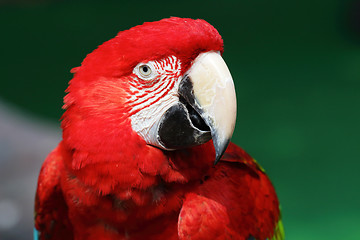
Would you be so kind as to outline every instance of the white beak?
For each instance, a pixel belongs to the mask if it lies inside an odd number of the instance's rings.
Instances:
[[[213,141],[216,152],[216,158],[215,163],[217,163],[226,149],[234,130],[236,119],[236,97],[233,79],[227,66],[220,54],[216,52],[207,52],[199,55],[194,61],[187,74],[192,84],[193,92],[193,96],[195,100],[192,106],[201,116],[205,122],[210,128]]]

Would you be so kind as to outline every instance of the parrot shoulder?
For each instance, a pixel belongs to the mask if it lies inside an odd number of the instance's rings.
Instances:
[[[61,174],[63,170],[63,160],[61,152],[61,142],[59,146],[52,151],[45,160],[40,171],[35,201],[35,228],[38,239],[72,239],[72,232],[71,225],[68,218],[68,211],[66,203],[64,199],[61,187]]]
[[[195,190],[185,196],[184,203],[180,213],[178,225],[178,231],[180,239],[207,239],[207,236],[212,236],[212,239],[255,239],[259,240],[272,239],[280,240],[282,235],[278,228],[282,228],[280,217],[279,203],[273,186],[261,166],[242,149],[231,142],[222,159],[215,168],[214,172],[203,179]]]

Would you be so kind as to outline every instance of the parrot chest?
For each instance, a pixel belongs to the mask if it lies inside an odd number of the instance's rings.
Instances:
[[[133,189],[131,190],[114,192],[103,196],[96,196],[92,188],[80,187],[73,181],[64,188],[67,193],[65,199],[69,208],[69,214],[74,230],[75,239],[93,239],[89,236],[107,236],[118,239],[121,236],[127,239],[144,239],[145,235],[147,239],[177,239],[177,230],[178,218],[184,196],[184,190],[178,186],[164,186],[163,183],[142,191]],[[69,191],[73,189],[76,191]]]

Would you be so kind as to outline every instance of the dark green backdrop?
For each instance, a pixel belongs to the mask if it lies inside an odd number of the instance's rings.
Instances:
[[[24,111],[57,122],[61,115],[62,98],[68,82],[71,78],[70,69],[80,64],[83,58],[97,46],[115,35],[119,31],[147,21],[152,21],[171,16],[202,18],[213,24],[224,38],[225,46],[224,57],[234,78],[238,99],[238,119],[233,140],[245,149],[263,165],[275,185],[281,202],[287,239],[292,240],[317,239],[360,239],[360,230],[359,129],[360,115],[359,111],[360,63],[360,1],[310,0],[289,1],[285,0],[193,1],[88,1],[32,1],[1,3],[0,8],[0,64],[1,74],[0,99],[13,104]]]

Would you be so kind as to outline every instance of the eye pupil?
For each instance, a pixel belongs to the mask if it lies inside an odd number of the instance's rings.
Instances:
[[[148,67],[147,66],[143,66],[143,70],[142,68],[143,72],[147,73],[145,72],[148,72]]]

